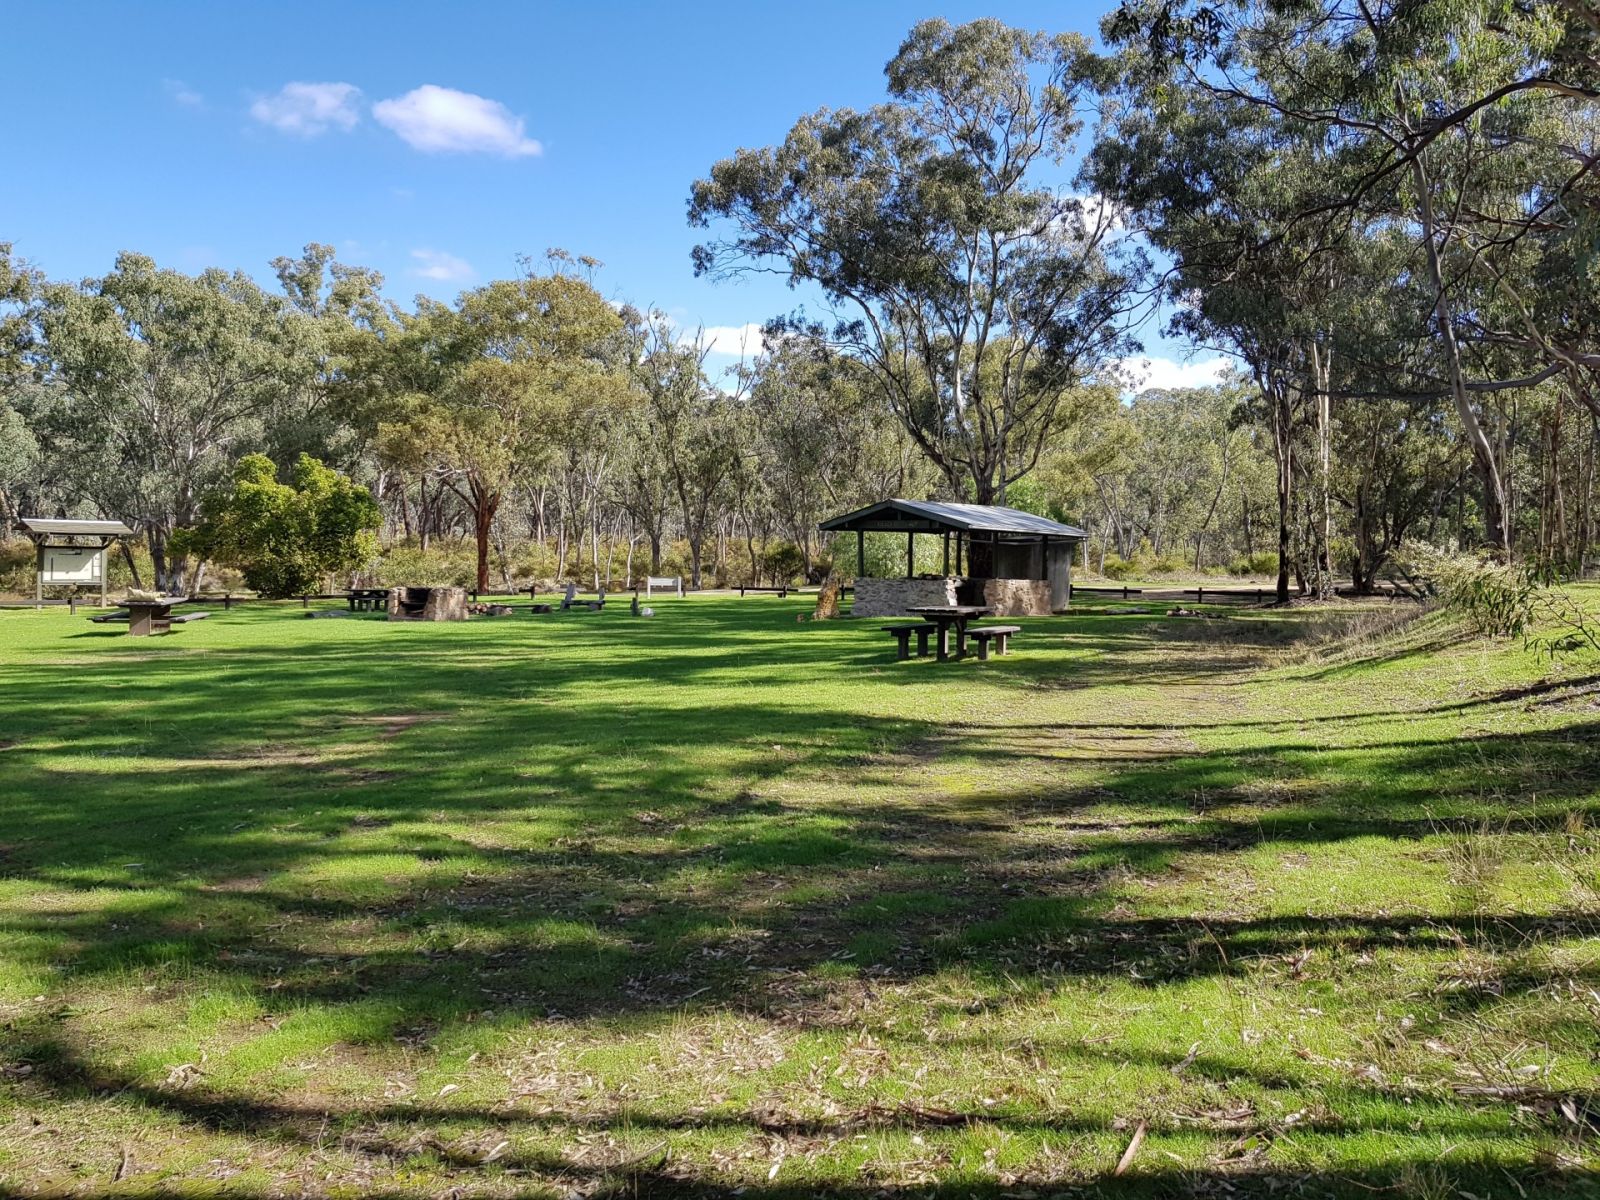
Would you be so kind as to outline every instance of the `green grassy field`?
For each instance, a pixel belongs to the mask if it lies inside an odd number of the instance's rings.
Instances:
[[[658,600],[653,621],[614,611],[428,625],[304,619],[298,605],[247,605],[159,638],[135,639],[60,611],[0,613],[0,1191],[17,1194],[849,1195],[1242,1195],[1484,1197],[1600,1194],[1600,853],[1600,662],[1546,663],[1516,648],[1464,639],[1437,615],[1402,624],[1391,608],[1237,612],[1211,621],[1101,610],[1033,622],[1005,660],[898,664],[877,622],[799,623],[803,600]]]

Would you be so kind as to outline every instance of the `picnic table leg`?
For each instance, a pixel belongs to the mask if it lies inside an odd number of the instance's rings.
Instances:
[[[956,627],[957,631],[957,651],[956,656],[958,659],[967,657],[966,634],[966,626],[965,622],[959,622]]]
[[[151,618],[149,609],[132,608],[130,612],[128,631],[128,636],[149,636],[151,632]]]
[[[936,628],[936,632],[938,640],[937,647],[937,661],[944,662],[949,660],[948,626],[941,621]]]

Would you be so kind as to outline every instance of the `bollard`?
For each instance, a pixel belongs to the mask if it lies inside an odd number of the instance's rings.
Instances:
[[[72,615],[76,615],[77,611],[77,599],[76,595],[69,596],[69,613]]]

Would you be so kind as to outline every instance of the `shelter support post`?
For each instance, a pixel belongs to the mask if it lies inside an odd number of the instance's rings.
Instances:
[[[908,580],[914,578],[915,573],[914,566],[914,532],[908,531],[907,535],[906,564],[906,577]]]
[[[36,543],[36,605],[42,608],[43,592],[43,578],[45,571],[45,551],[43,541],[39,539]]]
[[[858,564],[857,577],[865,577],[864,531],[857,529],[857,550]]]
[[[943,536],[943,563],[942,572],[944,576],[949,577],[950,571],[950,535],[948,529]]]

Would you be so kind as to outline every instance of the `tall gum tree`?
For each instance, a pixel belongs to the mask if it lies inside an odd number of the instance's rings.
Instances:
[[[173,532],[197,520],[202,493],[224,476],[235,458],[259,445],[274,411],[310,380],[316,361],[308,349],[316,334],[308,319],[286,310],[282,298],[265,293],[247,274],[208,270],[195,277],[159,268],[147,257],[124,252],[108,275],[79,284],[43,284],[37,314],[41,369],[47,381],[61,389],[63,401],[52,408],[54,425],[45,431],[57,456],[74,460],[75,488],[89,505],[134,524],[148,539],[159,587],[182,588],[187,564],[166,550]]]
[[[889,101],[863,111],[821,109],[797,122],[781,145],[741,152],[716,164],[691,190],[689,221],[719,234],[694,250],[696,273],[718,277],[765,270],[820,290],[832,313],[829,321],[788,320],[860,361],[909,435],[941,472],[950,492],[987,503],[1003,499],[1008,485],[1031,471],[1058,430],[1065,400],[1110,360],[1133,348],[1123,330],[1144,264],[1134,246],[1119,238],[1110,208],[1070,193],[1065,163],[1082,125],[1079,109],[1092,97],[1092,59],[1081,36],[1022,32],[986,18],[956,27],[937,19],[917,24],[886,68]]]
[[[615,341],[624,331],[621,316],[587,280],[559,267],[551,272],[496,282],[463,294],[455,307],[424,299],[393,340],[392,353],[401,358],[394,375],[413,384],[393,418],[379,425],[380,451],[387,462],[431,475],[459,499],[471,521],[476,547],[476,587],[487,591],[493,523],[513,484],[556,453],[571,415],[583,407],[607,402],[625,389],[625,379],[614,363]]]
[[[1317,168],[1289,222],[1314,242],[1336,240],[1359,224],[1402,232],[1413,251],[1396,273],[1426,297],[1422,321],[1411,334],[1421,352],[1389,356],[1407,370],[1380,381],[1379,392],[1449,401],[1479,477],[1486,544],[1503,556],[1512,552],[1507,467],[1490,398],[1498,392],[1530,387],[1569,368],[1536,338],[1520,339],[1524,360],[1483,355],[1484,332],[1475,325],[1493,288],[1493,255],[1473,235],[1506,245],[1556,228],[1575,229],[1594,194],[1595,153],[1555,135],[1577,111],[1593,115],[1599,81],[1594,46],[1600,30],[1592,5],[1576,0],[1331,0],[1289,4],[1276,0],[1127,0],[1105,24],[1106,39],[1144,61],[1135,104],[1172,106],[1173,94],[1199,99],[1194,106],[1237,115],[1241,139],[1253,123],[1315,149]],[[1530,160],[1515,147],[1555,149],[1567,168],[1520,175]],[[1521,207],[1496,204],[1509,185]],[[1315,375],[1314,360],[1301,373]]]

